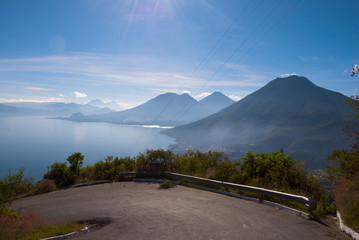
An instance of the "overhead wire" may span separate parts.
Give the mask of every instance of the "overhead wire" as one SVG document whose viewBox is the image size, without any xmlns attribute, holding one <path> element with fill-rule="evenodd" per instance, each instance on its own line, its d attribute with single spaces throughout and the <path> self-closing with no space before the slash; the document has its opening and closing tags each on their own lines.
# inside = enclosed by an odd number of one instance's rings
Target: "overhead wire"
<svg viewBox="0 0 359 240">
<path fill-rule="evenodd" d="M 198 91 L 199 92 L 201 92 L 203 89 L 222 69 L 237 53 L 248 41 L 260 28 L 269 18 L 277 9 L 283 1 L 284 0 L 280 0 L 262 20 L 256 27 L 248 36 L 232 53 L 226 60 L 227 61 L 223 62 L 211 76 L 202 86 Z M 185 114 L 193 107 L 194 103 L 192 103 L 186 110 L 185 112 L 179 116 L 176 120 L 177 121 L 180 119 L 181 115 L 183 116 Z"/>
<path fill-rule="evenodd" d="M 211 76 L 202 86 L 198 92 L 201 92 L 203 89 L 222 69 L 237 53 L 258 30 L 268 19 L 276 10 L 283 1 L 284 0 L 280 0 L 270 12 L 266 16 L 255 29 L 232 53 Z M 215 81 L 216 83 L 223 79 L 223 77 L 229 73 L 233 68 L 237 64 L 253 50 L 258 44 L 261 41 L 286 17 L 299 3 L 302 0 L 297 0 L 287 11 L 287 12 L 280 17 L 248 50 L 242 55 L 239 58 L 234 64 L 230 67 Z M 212 52 L 216 49 L 217 45 L 221 42 L 224 37 L 230 30 L 238 20 L 240 16 L 244 11 L 242 11 L 236 18 L 229 27 L 215 44 L 206 55 L 200 63 L 191 74 L 189 80 L 188 78 L 186 82 L 192 79 L 198 73 L 200 69 L 207 61 Z M 194 104 L 193 102 L 182 115 L 180 110 L 177 116 L 175 122 L 179 121 L 180 117 L 187 113 Z M 158 118 L 170 104 L 170 101 L 162 110 L 158 115 L 153 121 L 153 123 L 158 120 Z M 249 3 L 245 9 L 247 9 L 251 2 Z M 225 44 L 222 44 L 221 48 Z"/>
<path fill-rule="evenodd" d="M 230 67 L 228 68 L 226 72 L 224 72 L 221 76 L 216 82 L 217 82 L 223 79 L 223 77 L 229 73 L 233 68 L 236 65 L 245 57 L 249 54 L 249 52 L 253 50 L 258 44 L 261 41 L 280 23 L 299 3 L 302 0 L 297 0 L 287 11 L 287 12 L 278 19 L 263 35 L 256 41 L 254 45 L 253 45 Z"/>
<path fill-rule="evenodd" d="M 187 85 L 206 63 L 208 63 L 210 60 L 214 55 L 214 54 L 212 54 L 216 48 L 217 48 L 217 51 L 214 53 L 218 52 L 218 50 L 217 45 L 218 46 L 221 41 L 222 41 L 235 25 L 241 17 L 247 10 L 254 0 L 249 0 L 243 9 L 239 13 L 236 17 L 228 27 L 223 33 L 221 36 L 215 43 L 200 62 L 187 79 L 182 85 L 185 86 Z M 154 125 L 158 120 L 163 113 L 173 102 L 175 98 L 176 97 L 171 98 L 167 103 L 156 116 L 153 120 L 152 120 L 150 125 Z M 224 42 L 223 42 L 219 49 L 224 46 Z M 178 121 L 177 115 L 175 118 L 176 119 L 174 122 Z M 185 105 L 184 106 L 188 104 L 188 100 Z M 183 111 L 181 109 L 179 112 Z M 228 39 L 224 41 L 228 41 Z"/>
<path fill-rule="evenodd" d="M 193 78 L 205 64 L 207 62 L 211 59 L 211 55 L 218 45 L 230 31 L 244 13 L 248 8 L 254 0 L 250 0 L 242 10 L 236 17 L 232 22 L 231 24 L 216 42 L 211 48 L 205 56 L 200 62 L 197 66 L 192 72 L 183 85 L 184 86 L 186 86 Z M 152 124 L 154 124 L 165 110 L 168 108 L 171 103 L 173 103 L 175 97 L 173 97 L 157 115 L 152 122 Z M 188 104 L 188 100 L 187 102 L 184 106 Z M 213 54 L 212 57 L 214 56 Z"/>
<path fill-rule="evenodd" d="M 178 113 L 175 118 L 176 119 L 175 122 L 177 122 L 182 111 L 186 111 L 184 113 L 188 113 L 186 112 L 192 107 L 194 103 L 187 108 L 188 109 L 187 111 L 185 109 L 188 104 L 189 104 L 189 100 L 187 100 L 185 104 L 182 107 Z M 253 12 L 266 0 L 261 0 L 252 10 L 248 15 L 246 19 L 243 20 L 243 24 L 245 22 L 247 18 L 253 14 Z M 215 53 L 216 53 L 223 47 L 226 42 L 227 41 L 230 40 L 234 34 L 232 31 L 232 33 L 223 43 L 222 41 L 222 45 L 218 48 L 217 49 Z M 210 59 L 209 59 L 206 62 L 207 64 Z M 237 16 L 236 21 L 239 19 Z M 247 4 L 246 8 L 246 10 L 248 6 Z M 211 56 L 213 57 L 215 54 Z M 201 90 L 203 87 L 202 85 Z M 200 92 L 199 90 L 198 93 Z"/>
</svg>

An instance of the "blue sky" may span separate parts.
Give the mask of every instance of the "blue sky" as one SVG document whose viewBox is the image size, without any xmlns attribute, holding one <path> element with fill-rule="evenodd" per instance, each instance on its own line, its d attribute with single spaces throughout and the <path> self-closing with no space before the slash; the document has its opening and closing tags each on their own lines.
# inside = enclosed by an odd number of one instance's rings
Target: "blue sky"
<svg viewBox="0 0 359 240">
<path fill-rule="evenodd" d="M 93 99 L 114 100 L 126 108 L 136 106 L 164 92 L 188 93 L 198 99 L 217 90 L 237 100 L 260 88 L 274 78 L 288 74 L 297 74 L 308 78 L 317 85 L 349 96 L 359 93 L 359 77 L 350 77 L 350 71 L 355 64 L 359 64 L 359 27 L 358 0 L 225 0 L 31 0 L 1 0 L 0 8 L 0 102 L 39 101 L 52 101 L 84 103 Z"/>
</svg>

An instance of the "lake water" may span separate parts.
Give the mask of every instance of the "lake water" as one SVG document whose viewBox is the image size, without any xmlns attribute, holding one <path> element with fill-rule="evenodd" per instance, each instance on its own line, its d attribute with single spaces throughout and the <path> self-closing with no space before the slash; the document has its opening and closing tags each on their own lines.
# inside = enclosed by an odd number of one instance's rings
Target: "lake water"
<svg viewBox="0 0 359 240">
<path fill-rule="evenodd" d="M 93 123 L 73 122 L 53 119 L 49 119 L 45 117 L 0 117 L 0 178 L 5 177 L 10 169 L 13 174 L 17 167 L 25 167 L 28 175 L 33 176 L 37 180 L 41 179 L 43 175 L 47 170 L 47 166 L 55 162 L 66 162 L 67 157 L 75 152 L 80 152 L 85 156 L 84 161 L 84 165 L 90 165 L 97 161 L 102 160 L 107 156 L 122 157 L 130 156 L 132 157 L 136 156 L 147 149 L 166 149 L 174 140 L 160 133 L 163 129 L 151 127 L 147 127 L 102 123 Z"/>
</svg>

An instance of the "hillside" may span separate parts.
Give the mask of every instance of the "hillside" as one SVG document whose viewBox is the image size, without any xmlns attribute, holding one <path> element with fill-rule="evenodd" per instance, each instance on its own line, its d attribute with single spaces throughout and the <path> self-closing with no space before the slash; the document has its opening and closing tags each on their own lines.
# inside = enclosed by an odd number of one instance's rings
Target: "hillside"
<svg viewBox="0 0 359 240">
<path fill-rule="evenodd" d="M 212 149 L 223 150 L 233 157 L 243 156 L 248 149 L 257 152 L 262 151 L 266 152 L 283 150 L 298 160 L 304 160 L 307 167 L 320 168 L 326 166 L 325 156 L 330 153 L 332 149 L 338 149 L 347 147 L 349 142 L 341 128 L 354 126 L 355 111 L 345 101 L 346 97 L 342 94 L 324 89 L 315 85 L 304 77 L 293 76 L 286 78 L 277 78 L 250 95 L 215 114 L 196 122 L 164 131 L 165 134 L 176 138 L 178 143 L 171 148 L 179 152 L 189 148 L 204 150 Z"/>
<path fill-rule="evenodd" d="M 199 101 L 203 106 L 209 109 L 214 113 L 229 106 L 234 103 L 236 102 L 226 96 L 220 92 L 217 91 Z"/>
</svg>

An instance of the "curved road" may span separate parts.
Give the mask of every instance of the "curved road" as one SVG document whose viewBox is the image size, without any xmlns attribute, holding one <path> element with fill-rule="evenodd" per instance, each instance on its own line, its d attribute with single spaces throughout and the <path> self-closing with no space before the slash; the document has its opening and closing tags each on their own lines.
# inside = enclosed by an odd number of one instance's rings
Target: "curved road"
<svg viewBox="0 0 359 240">
<path fill-rule="evenodd" d="M 77 236 L 74 239 L 186 239 L 269 239 L 351 239 L 338 230 L 294 215 L 269 206 L 214 193 L 180 186 L 169 190 L 158 190 L 158 184 L 123 182 L 84 187 L 57 191 L 14 201 L 12 205 L 13 209 L 23 212 L 30 211 L 58 222 L 90 219 L 95 218 L 109 218 L 113 221 L 104 227 L 86 234 Z"/>
</svg>

